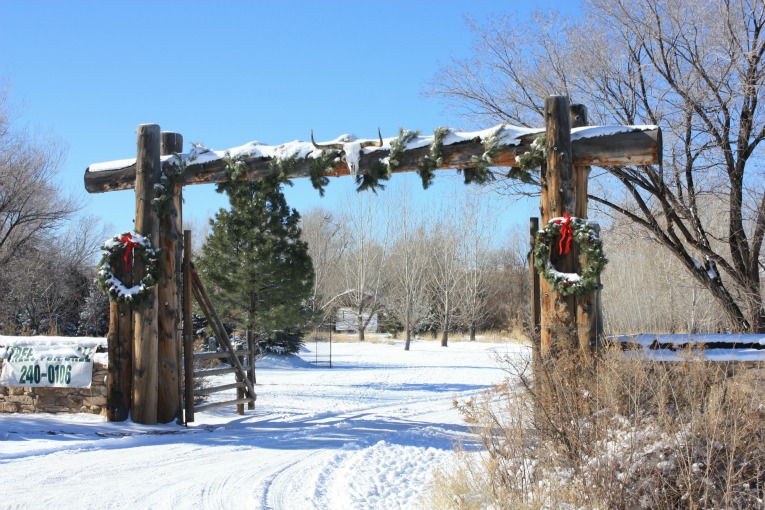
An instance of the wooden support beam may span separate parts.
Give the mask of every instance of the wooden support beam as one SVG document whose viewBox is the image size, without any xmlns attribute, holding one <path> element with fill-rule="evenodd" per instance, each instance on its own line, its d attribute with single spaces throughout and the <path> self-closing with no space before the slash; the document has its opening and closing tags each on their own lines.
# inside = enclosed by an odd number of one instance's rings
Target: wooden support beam
<svg viewBox="0 0 765 510">
<path fill-rule="evenodd" d="M 603 335 L 602 327 L 601 312 L 599 305 L 599 290 L 595 290 L 592 294 L 576 297 L 576 315 L 577 335 L 579 343 L 579 349 L 583 351 L 590 351 L 598 348 L 598 341 Z M 575 164 L 574 171 L 575 208 L 572 215 L 579 218 L 588 218 L 588 184 L 591 167 L 586 165 Z M 587 125 L 588 121 L 586 106 L 579 104 L 570 105 L 570 119 L 572 128 L 579 128 Z M 581 272 L 581 268 L 586 262 L 586 256 L 580 254 L 577 246 L 577 272 Z"/>
<path fill-rule="evenodd" d="M 182 278 L 183 342 L 184 376 L 184 410 L 185 412 L 184 423 L 194 422 L 194 381 L 193 374 L 194 370 L 193 345 L 192 302 L 191 254 L 192 250 L 191 235 L 191 230 L 185 230 L 183 237 L 184 250 L 183 248 Z"/>
<path fill-rule="evenodd" d="M 535 343 L 539 342 L 540 321 L 541 313 L 540 274 L 536 270 L 534 266 L 534 257 L 533 250 L 537 233 L 539 230 L 539 217 L 531 217 L 529 223 L 530 245 L 529 260 L 531 295 L 531 319 L 532 339 Z M 540 347 L 537 344 L 537 349 Z"/>
<path fill-rule="evenodd" d="M 545 201 L 541 206 L 542 212 L 542 224 L 546 225 L 550 219 L 562 216 L 564 212 L 571 214 L 575 209 L 574 178 L 574 162 L 571 145 L 571 125 L 569 115 L 569 99 L 565 96 L 552 96 L 545 99 L 544 110 L 546 126 L 547 152 L 547 162 L 543 179 L 546 190 L 542 193 Z M 574 297 L 562 297 L 551 289 L 549 285 L 542 285 L 541 336 L 541 353 L 543 357 L 551 354 L 554 341 L 562 348 L 570 348 L 568 341 L 573 339 L 576 314 Z M 559 271 L 570 273 L 576 271 L 576 260 L 573 252 L 564 255 L 560 254 L 553 248 L 550 259 Z"/>
<path fill-rule="evenodd" d="M 137 424 L 157 424 L 158 374 L 158 344 L 157 291 L 156 287 L 149 295 L 146 303 L 134 311 L 134 341 L 132 418 Z M 138 169 L 135 180 L 136 202 L 135 229 L 137 233 L 150 238 L 152 243 L 156 243 L 159 236 L 159 223 L 152 204 L 155 197 L 154 185 L 160 182 L 160 129 L 158 125 L 143 124 L 137 128 L 137 153 Z M 139 280 L 144 277 L 144 269 L 140 264 L 140 260 L 135 260 L 134 277 Z"/>
<path fill-rule="evenodd" d="M 624 126 L 610 129 L 599 127 L 584 128 L 572 134 L 571 153 L 577 164 L 599 166 L 649 165 L 659 162 L 661 157 L 661 132 L 658 127 Z M 123 163 L 113 162 L 110 170 L 92 171 L 90 166 L 86 171 L 84 178 L 86 190 L 92 194 L 133 188 L 135 179 L 135 162 L 126 159 Z M 473 156 L 479 158 L 485 151 L 480 137 L 443 146 L 443 169 L 471 168 L 477 164 Z M 223 182 L 227 179 L 225 161 L 220 158 L 203 163 L 189 166 L 184 177 L 183 185 Z M 541 129 L 519 138 L 520 145 L 501 145 L 494 160 L 496 167 L 517 167 L 516 155 L 527 152 L 532 141 L 545 131 Z M 392 171 L 396 173 L 416 171 L 429 153 L 429 145 L 405 150 L 399 160 L 401 165 Z M 359 162 L 359 173 L 366 173 L 383 158 L 389 155 L 389 148 L 375 149 L 363 149 Z M 268 174 L 271 157 L 255 157 L 242 160 L 248 167 L 247 175 L 249 179 L 256 180 Z M 308 177 L 310 158 L 298 159 L 298 167 L 292 177 L 297 178 Z M 329 176 L 343 176 L 351 173 L 345 162 L 338 162 Z M 172 164 L 167 159 L 164 164 Z"/>
<path fill-rule="evenodd" d="M 108 364 L 107 387 L 107 420 L 111 422 L 124 421 L 128 418 L 131 406 L 132 393 L 133 361 L 133 311 L 129 304 L 114 301 L 110 301 L 110 320 L 108 336 Z M 128 287 L 132 287 L 132 279 L 130 271 L 125 271 L 122 265 L 112 268 L 116 277 Z"/>
<path fill-rule="evenodd" d="M 174 194 L 159 222 L 159 232 L 158 245 L 161 250 L 160 257 L 163 269 L 158 284 L 158 399 L 157 420 L 161 423 L 167 423 L 178 417 L 181 407 L 181 379 L 180 374 L 181 352 L 179 328 L 180 324 L 180 312 L 179 285 L 176 268 L 180 267 L 179 263 L 180 247 L 181 186 L 177 185 L 164 192 Z M 183 152 L 183 137 L 178 133 L 163 132 L 160 136 L 160 147 L 161 157 Z"/>
</svg>

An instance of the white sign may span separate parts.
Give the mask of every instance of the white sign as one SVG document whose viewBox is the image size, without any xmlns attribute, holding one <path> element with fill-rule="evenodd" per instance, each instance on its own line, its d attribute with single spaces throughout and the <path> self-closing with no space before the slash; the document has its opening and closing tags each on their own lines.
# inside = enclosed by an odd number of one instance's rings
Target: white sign
<svg viewBox="0 0 765 510">
<path fill-rule="evenodd" d="M 68 346 L 64 347 L 24 345 L 26 346 L 13 346 L 8 349 L 8 355 L 4 361 L 0 378 L 0 386 L 13 387 L 82 387 L 86 388 L 91 387 L 93 367 L 92 357 L 97 347 Z"/>
</svg>

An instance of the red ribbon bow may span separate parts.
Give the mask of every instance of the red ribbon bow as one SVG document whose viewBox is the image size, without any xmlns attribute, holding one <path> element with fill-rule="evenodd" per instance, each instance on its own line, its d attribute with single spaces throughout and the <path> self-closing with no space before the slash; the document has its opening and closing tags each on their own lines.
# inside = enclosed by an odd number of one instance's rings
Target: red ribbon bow
<svg viewBox="0 0 765 510">
<path fill-rule="evenodd" d="M 559 244 L 559 254 L 561 255 L 569 253 L 570 246 L 572 238 L 573 230 L 571 224 L 571 217 L 567 212 L 563 212 L 563 219 L 558 219 L 554 220 L 554 223 L 561 226 L 560 229 L 561 238 Z"/>
<path fill-rule="evenodd" d="M 134 261 L 134 248 L 140 245 L 140 243 L 133 241 L 131 233 L 126 233 L 118 240 L 123 243 L 125 247 L 124 264 L 124 270 L 128 271 L 132 269 Z"/>
</svg>

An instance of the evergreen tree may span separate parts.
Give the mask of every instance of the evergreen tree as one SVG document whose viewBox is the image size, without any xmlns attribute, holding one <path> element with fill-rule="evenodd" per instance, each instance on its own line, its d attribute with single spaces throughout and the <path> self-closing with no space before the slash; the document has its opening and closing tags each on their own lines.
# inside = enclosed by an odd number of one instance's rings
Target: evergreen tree
<svg viewBox="0 0 765 510">
<path fill-rule="evenodd" d="M 309 319 L 302 305 L 311 295 L 314 277 L 313 266 L 306 243 L 300 240 L 299 212 L 289 208 L 280 186 L 287 181 L 277 173 L 258 181 L 243 181 L 234 178 L 218 187 L 218 192 L 224 192 L 229 196 L 230 210 L 221 209 L 211 221 L 212 231 L 204 243 L 198 267 L 218 311 L 226 318 L 251 331 L 255 336 L 261 351 L 296 352 L 302 344 L 302 336 L 298 331 Z"/>
</svg>

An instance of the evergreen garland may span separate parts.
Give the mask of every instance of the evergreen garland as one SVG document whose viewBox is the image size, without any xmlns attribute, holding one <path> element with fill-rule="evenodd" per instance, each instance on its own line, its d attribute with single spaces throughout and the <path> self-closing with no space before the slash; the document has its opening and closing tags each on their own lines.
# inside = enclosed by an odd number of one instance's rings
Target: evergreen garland
<svg viewBox="0 0 765 510">
<path fill-rule="evenodd" d="M 266 180 L 280 185 L 284 184 L 292 186 L 289 177 L 294 174 L 300 165 L 297 154 L 290 157 L 281 159 L 275 158 L 269 162 L 269 173 L 259 180 Z M 216 187 L 216 192 L 223 193 L 227 192 L 235 186 L 237 182 L 245 180 L 247 174 L 248 166 L 243 160 L 237 157 L 232 158 L 227 153 L 224 158 L 226 171 L 228 177 L 227 181 L 218 183 Z"/>
<path fill-rule="evenodd" d="M 324 196 L 325 192 L 324 187 L 329 184 L 329 178 L 325 175 L 334 169 L 333 164 L 341 154 L 338 150 L 322 150 L 319 157 L 310 159 L 309 164 L 310 180 L 314 188 L 319 191 L 320 196 Z"/>
<path fill-rule="evenodd" d="M 400 129 L 397 138 L 391 141 L 391 151 L 389 156 L 387 165 L 389 177 L 392 169 L 394 169 L 400 166 L 400 159 L 406 149 L 407 144 L 419 136 L 420 131 L 411 131 L 401 128 Z"/>
<path fill-rule="evenodd" d="M 520 167 L 516 168 L 510 168 L 507 175 L 510 178 L 521 181 L 526 184 L 538 184 L 537 180 L 532 177 L 531 172 L 538 171 L 541 169 L 541 165 L 546 162 L 546 150 L 547 148 L 546 137 L 543 135 L 536 138 L 530 146 L 530 150 L 515 158 Z"/>
<path fill-rule="evenodd" d="M 194 162 L 200 154 L 204 154 L 211 151 L 198 143 L 192 143 L 192 149 L 185 161 L 181 154 L 174 153 L 177 163 L 163 167 L 163 171 L 160 178 L 160 182 L 154 185 L 154 191 L 155 197 L 151 202 L 157 213 L 161 219 L 169 214 L 176 185 L 180 184 L 184 181 L 185 175 L 189 167 L 193 166 Z"/>
<path fill-rule="evenodd" d="M 160 250 L 153 247 L 149 238 L 140 235 L 127 232 L 115 236 L 106 241 L 101 248 L 104 253 L 98 266 L 97 280 L 98 286 L 113 301 L 128 303 L 135 307 L 143 305 L 147 300 L 152 290 L 156 287 L 161 271 L 158 255 Z M 125 272 L 132 271 L 133 264 L 130 256 L 132 252 L 132 259 L 139 258 L 143 264 L 145 274 L 139 283 L 129 288 L 113 273 L 112 269 L 122 264 Z"/>
<path fill-rule="evenodd" d="M 411 131 L 401 128 L 396 139 L 391 141 L 391 151 L 386 163 L 380 162 L 372 166 L 368 173 L 364 174 L 358 174 L 356 177 L 357 191 L 371 190 L 376 192 L 377 189 L 383 189 L 386 187 L 379 181 L 386 181 L 390 179 L 392 175 L 392 170 L 400 166 L 400 159 L 406 149 L 407 144 L 419 136 L 420 131 Z"/>
<path fill-rule="evenodd" d="M 497 178 L 489 168 L 493 163 L 494 158 L 499 148 L 503 126 L 499 126 L 497 130 L 483 140 L 484 152 L 480 157 L 475 155 L 471 157 L 471 162 L 475 163 L 475 167 L 462 169 L 460 170 L 463 174 L 465 184 L 485 184 L 493 181 Z"/>
<path fill-rule="evenodd" d="M 419 166 L 417 172 L 422 181 L 423 189 L 428 189 L 434 179 L 434 172 L 443 165 L 442 148 L 443 150 L 443 141 L 450 132 L 448 128 L 442 127 L 434 129 L 434 140 L 429 149 L 429 154 L 425 156 L 424 160 Z"/>
<path fill-rule="evenodd" d="M 554 218 L 542 229 L 537 234 L 533 250 L 535 268 L 550 284 L 552 288 L 562 296 L 585 295 L 597 289 L 599 285 L 599 278 L 607 263 L 603 250 L 603 244 L 599 234 L 599 228 L 597 223 L 578 218 L 571 218 L 572 238 L 579 246 L 580 254 L 586 256 L 586 262 L 582 269 L 582 274 L 562 273 L 554 268 L 550 259 L 551 247 L 560 241 L 561 235 L 561 226 Z"/>
</svg>

